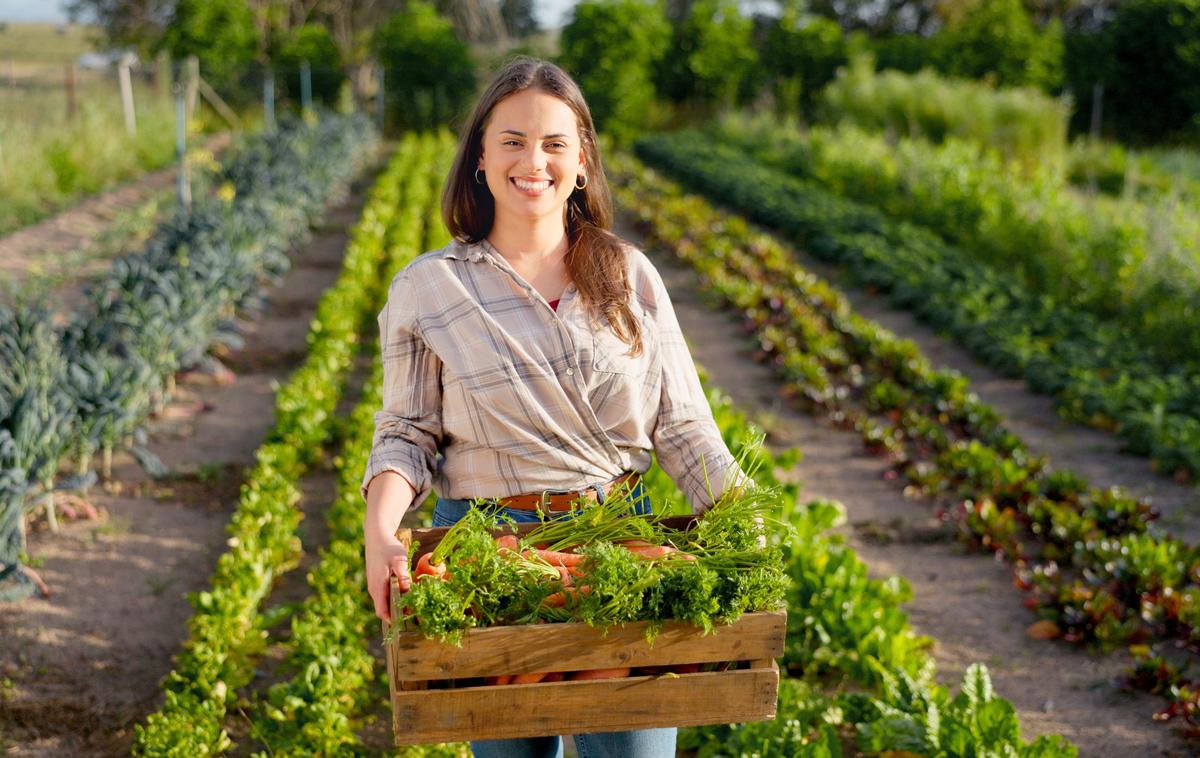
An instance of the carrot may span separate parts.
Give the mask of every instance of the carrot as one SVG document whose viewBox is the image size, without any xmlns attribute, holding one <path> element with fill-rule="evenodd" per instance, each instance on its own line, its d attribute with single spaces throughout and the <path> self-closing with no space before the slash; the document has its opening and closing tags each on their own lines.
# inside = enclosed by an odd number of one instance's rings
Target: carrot
<svg viewBox="0 0 1200 758">
<path fill-rule="evenodd" d="M 419 578 L 426 575 L 438 578 L 446 578 L 446 568 L 445 564 L 432 564 L 432 553 L 425 553 L 421 555 L 413 572 L 414 578 Z"/>
<path fill-rule="evenodd" d="M 662 545 L 663 546 L 639 547 L 635 547 L 625 546 L 629 551 L 642 558 L 648 560 L 661 559 L 672 557 L 678 557 L 687 560 L 695 560 L 695 556 L 690 555 L 670 546 Z"/>
<path fill-rule="evenodd" d="M 574 553 L 544 550 L 539 549 L 535 551 L 527 551 L 524 555 L 528 558 L 537 557 L 549 563 L 567 566 L 575 566 L 582 562 L 584 556 Z"/>
<path fill-rule="evenodd" d="M 687 664 L 680 664 L 669 667 L 674 673 L 681 674 L 697 673 L 700 669 L 700 663 L 691 663 Z"/>
<path fill-rule="evenodd" d="M 542 681 L 546 682 L 559 682 L 565 680 L 565 672 L 549 672 Z"/>
<path fill-rule="evenodd" d="M 629 677 L 631 670 L 628 666 L 623 668 L 600 669 L 576 671 L 570 674 L 569 679 L 573 681 L 611 679 Z"/>
<path fill-rule="evenodd" d="M 564 587 L 571 587 L 573 583 L 572 575 L 568 568 L 559 565 L 558 569 L 560 576 L 561 582 Z"/>
<path fill-rule="evenodd" d="M 656 547 L 655 543 L 652 543 L 644 540 L 636 539 L 631 539 L 627 540 L 622 540 L 615 543 L 630 548 L 635 548 Z"/>
<path fill-rule="evenodd" d="M 534 683 L 542 681 L 547 677 L 548 672 L 543 672 L 539 673 L 535 673 L 519 674 L 512 677 L 511 684 L 523 684 Z"/>
<path fill-rule="evenodd" d="M 497 676 L 487 677 L 485 681 L 490 686 L 506 685 L 510 683 L 513 677 L 512 675 L 501 675 Z"/>
<path fill-rule="evenodd" d="M 568 597 L 573 598 L 577 593 L 590 594 L 591 588 L 590 586 L 585 585 L 576 587 L 574 586 L 565 588 L 562 592 L 553 592 L 544 599 L 543 604 L 549 607 L 561 607 L 566 604 Z"/>
<path fill-rule="evenodd" d="M 503 535 L 496 538 L 495 541 L 498 549 L 502 551 L 506 549 L 515 552 L 518 546 L 518 538 L 514 535 Z"/>
</svg>

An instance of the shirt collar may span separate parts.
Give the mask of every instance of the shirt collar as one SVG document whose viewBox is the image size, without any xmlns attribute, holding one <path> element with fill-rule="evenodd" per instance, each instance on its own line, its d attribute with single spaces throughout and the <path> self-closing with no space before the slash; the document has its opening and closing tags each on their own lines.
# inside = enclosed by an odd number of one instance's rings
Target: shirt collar
<svg viewBox="0 0 1200 758">
<path fill-rule="evenodd" d="M 443 249 L 442 257 L 473 262 L 480 262 L 485 258 L 489 251 L 494 249 L 485 239 L 475 243 L 469 243 L 455 239 Z"/>
</svg>

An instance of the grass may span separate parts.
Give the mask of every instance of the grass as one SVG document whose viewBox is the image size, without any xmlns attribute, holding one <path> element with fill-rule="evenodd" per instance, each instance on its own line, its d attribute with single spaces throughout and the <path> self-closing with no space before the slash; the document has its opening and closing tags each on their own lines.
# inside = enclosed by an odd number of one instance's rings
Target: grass
<svg viewBox="0 0 1200 758">
<path fill-rule="evenodd" d="M 33 23 L 8 22 L 0 32 L 0 76 L 7 76 L 7 60 L 46 63 L 62 63 L 73 60 L 83 53 L 95 50 L 94 31 L 91 27 L 77 24 Z"/>
</svg>

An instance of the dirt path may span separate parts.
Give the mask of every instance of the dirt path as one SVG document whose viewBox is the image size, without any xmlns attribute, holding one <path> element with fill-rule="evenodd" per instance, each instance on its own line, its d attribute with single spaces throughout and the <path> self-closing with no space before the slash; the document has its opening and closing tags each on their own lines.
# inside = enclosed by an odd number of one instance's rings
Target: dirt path
<svg viewBox="0 0 1200 758">
<path fill-rule="evenodd" d="M 1123 695 L 1110 684 L 1126 662 L 1124 655 L 1092 656 L 1062 644 L 1029 640 L 1023 632 L 1033 618 L 1022 605 L 1005 566 L 978 554 L 967 554 L 938 529 L 929 503 L 908 501 L 894 485 L 884 480 L 885 461 L 865 454 L 857 434 L 834 429 L 784 404 L 778 397 L 778 383 L 769 368 L 755 363 L 739 322 L 705 304 L 699 293 L 695 273 L 659 251 L 648 250 L 672 293 L 679 319 L 698 362 L 707 368 L 714 383 L 728 393 L 740 407 L 771 419 L 772 444 L 800 447 L 805 457 L 791 474 L 803 482 L 802 499 L 831 498 L 844 503 L 850 522 L 840 530 L 877 578 L 900 574 L 911 583 L 915 599 L 906 606 L 915 630 L 937 640 L 932 650 L 943 682 L 957 684 L 967 665 L 979 661 L 989 665 L 997 691 L 1012 701 L 1020 713 L 1024 737 L 1059 732 L 1074 741 L 1088 758 L 1193 755 L 1190 748 L 1150 718 L 1160 701 L 1147 695 Z M 627 239 L 641 240 L 627 223 L 618 225 L 618 232 Z M 1014 393 L 1006 412 L 1026 401 L 1031 409 L 1038 398 L 1026 400 Z M 1060 438 L 1043 435 L 1041 445 L 1054 445 Z M 932 360 L 941 363 L 944 352 L 930 350 Z M 1068 431 L 1062 434 L 1072 446 L 1077 444 Z M 979 388 L 994 396 L 994 388 Z"/>
<path fill-rule="evenodd" d="M 306 332 L 320 294 L 337 278 L 348 239 L 347 232 L 358 217 L 374 172 L 354 184 L 348 199 L 332 208 L 311 241 L 292 253 L 293 268 L 270 296 L 270 305 L 260 320 L 245 326 L 246 346 L 226 360 L 238 378 L 224 387 L 198 376 L 181 383 L 177 397 L 163 417 L 150 424 L 151 446 L 174 474 L 166 481 L 152 481 L 129 460 L 117 459 L 112 488 L 93 490 L 92 502 L 108 514 L 103 522 L 67 522 L 58 536 L 37 528 L 30 536 L 30 551 L 57 595 L 0 605 L 0 708 L 0 753 L 16 756 L 127 756 L 135 724 L 160 704 L 160 682 L 184 638 L 191 609 L 184 594 L 204 589 L 226 539 L 224 530 L 238 497 L 238 488 L 274 418 L 274 391 L 304 357 Z M 327 502 L 333 479 L 327 471 L 317 471 L 306 484 L 304 508 L 315 511 Z M 303 526 L 319 541 L 319 523 Z"/>
<path fill-rule="evenodd" d="M 0 237 L 0 284 L 17 286 L 37 277 L 54 281 L 53 300 L 69 307 L 79 300 L 81 283 L 106 271 L 115 255 L 125 252 L 119 244 L 103 245 L 97 243 L 117 221 L 136 212 L 138 208 L 156 196 L 171 191 L 176 181 L 176 168 L 172 166 L 146 175 L 135 181 L 91 197 L 70 208 L 40 222 Z M 224 150 L 231 142 L 231 135 L 226 132 L 208 137 L 204 143 L 204 149 L 215 154 Z M 0 286 L 0 303 L 8 303 L 9 293 Z"/>
</svg>

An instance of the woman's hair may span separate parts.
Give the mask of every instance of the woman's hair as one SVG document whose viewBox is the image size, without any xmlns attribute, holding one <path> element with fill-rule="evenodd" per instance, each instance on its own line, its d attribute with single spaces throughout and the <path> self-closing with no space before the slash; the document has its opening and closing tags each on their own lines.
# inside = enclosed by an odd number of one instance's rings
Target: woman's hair
<svg viewBox="0 0 1200 758">
<path fill-rule="evenodd" d="M 442 198 L 442 215 L 448 229 L 459 240 L 473 244 L 488 236 L 494 221 L 494 200 L 487 185 L 476 182 L 474 176 L 482 150 L 484 132 L 495 105 L 508 96 L 530 89 L 543 91 L 565 102 L 575 114 L 585 157 L 587 179 L 585 189 L 575 189 L 568 198 L 566 210 L 568 249 L 564 262 L 587 310 L 593 317 L 604 316 L 620 339 L 630 345 L 634 356 L 642 351 L 642 337 L 639 323 L 632 310 L 625 243 L 611 232 L 613 214 L 610 194 L 596 143 L 596 135 L 590 112 L 576 83 L 560 67 L 545 61 L 521 57 L 507 64 L 496 76 L 477 102 L 463 133 Z"/>
</svg>

